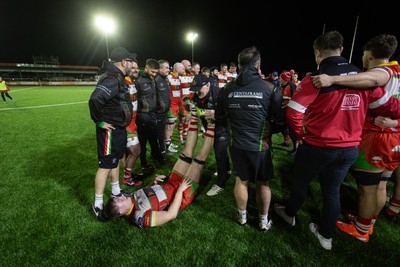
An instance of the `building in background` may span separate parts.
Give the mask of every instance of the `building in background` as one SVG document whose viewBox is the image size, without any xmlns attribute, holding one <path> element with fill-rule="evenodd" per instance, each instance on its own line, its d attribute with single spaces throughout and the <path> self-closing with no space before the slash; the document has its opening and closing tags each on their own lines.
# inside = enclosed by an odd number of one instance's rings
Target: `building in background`
<svg viewBox="0 0 400 267">
<path fill-rule="evenodd" d="M 61 65 L 59 62 L 58 57 L 33 56 L 33 63 L 0 63 L 0 76 L 7 80 L 7 83 L 11 85 L 87 85 L 96 84 L 100 69 L 98 66 L 87 66 Z"/>
</svg>

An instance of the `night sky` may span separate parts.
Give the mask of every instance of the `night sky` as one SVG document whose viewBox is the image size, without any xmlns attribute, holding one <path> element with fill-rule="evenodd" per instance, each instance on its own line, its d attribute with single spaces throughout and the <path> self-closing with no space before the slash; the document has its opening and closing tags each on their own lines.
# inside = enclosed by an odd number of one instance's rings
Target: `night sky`
<svg viewBox="0 0 400 267">
<path fill-rule="evenodd" d="M 200 35 L 194 44 L 194 59 L 204 66 L 215 66 L 237 60 L 237 54 L 244 48 L 254 45 L 260 49 L 262 58 L 262 72 L 267 73 L 284 69 L 296 69 L 302 77 L 306 72 L 316 69 L 312 47 L 313 40 L 324 31 L 337 30 L 342 33 L 345 39 L 343 55 L 361 68 L 361 59 L 362 45 L 371 38 L 382 33 L 395 34 L 399 39 L 400 33 L 399 12 L 391 14 L 393 7 L 377 6 L 381 1 L 376 1 L 375 6 L 368 6 L 362 1 L 335 1 L 301 1 L 297 4 L 281 1 L 238 1 L 242 4 L 236 5 L 232 1 L 212 0 L 195 1 L 117 0 L 95 0 L 27 1 L 3 0 L 1 6 L 2 14 L 0 18 L 1 31 L 0 56 L 0 63 L 33 63 L 32 56 L 54 56 L 59 58 L 60 64 L 100 66 L 102 61 L 107 57 L 106 42 L 103 34 L 94 27 L 94 16 L 99 13 L 108 15 L 114 18 L 117 24 L 117 31 L 108 37 L 110 53 L 115 46 L 124 46 L 129 50 L 138 54 L 139 65 L 144 66 L 146 58 L 166 59 L 172 64 L 183 59 L 192 59 L 191 43 L 186 40 L 186 32 L 195 31 Z M 399 56 L 398 50 L 395 56 Z"/>
</svg>

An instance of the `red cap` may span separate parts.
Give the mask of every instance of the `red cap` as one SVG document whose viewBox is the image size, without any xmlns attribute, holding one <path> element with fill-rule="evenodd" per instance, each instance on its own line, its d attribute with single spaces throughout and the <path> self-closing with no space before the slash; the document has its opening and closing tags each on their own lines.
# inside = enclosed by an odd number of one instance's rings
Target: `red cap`
<svg viewBox="0 0 400 267">
<path fill-rule="evenodd" d="M 294 72 L 296 71 L 293 70 L 288 71 L 290 72 L 283 72 L 280 76 L 280 78 L 284 80 L 284 81 L 288 81 L 291 80 L 291 77 Z"/>
</svg>

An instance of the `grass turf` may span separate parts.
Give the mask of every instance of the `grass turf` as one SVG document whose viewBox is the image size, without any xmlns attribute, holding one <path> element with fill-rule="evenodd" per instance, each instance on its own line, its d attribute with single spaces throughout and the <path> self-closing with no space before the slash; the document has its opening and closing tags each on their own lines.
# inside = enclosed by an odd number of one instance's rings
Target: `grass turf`
<svg viewBox="0 0 400 267">
<path fill-rule="evenodd" d="M 226 266 L 397 266 L 400 259 L 398 248 L 400 243 L 399 226 L 381 218 L 376 222 L 375 231 L 367 244 L 337 230 L 333 240 L 333 251 L 325 251 L 307 228 L 311 221 L 318 222 L 322 203 L 320 190 L 316 178 L 311 185 L 310 195 L 298 214 L 296 227 L 290 227 L 270 212 L 274 225 L 266 234 L 258 230 L 258 214 L 254 198 L 255 194 L 254 185 L 249 188 L 249 224 L 241 228 L 234 220 L 236 206 L 233 194 L 234 178 L 228 180 L 225 190 L 215 197 L 209 197 L 205 194 L 216 181 L 215 172 L 215 159 L 212 152 L 207 161 L 198 196 L 192 205 L 180 212 L 177 219 L 165 225 L 151 229 L 141 229 L 128 223 L 123 219 L 103 223 L 96 220 L 91 209 L 94 198 L 94 178 L 97 166 L 95 127 L 90 118 L 87 101 L 94 87 L 14 87 L 10 93 L 17 102 L 0 105 L 1 138 L 0 159 L 0 198 L 2 205 L 0 209 L 0 261 L 3 266 Z M 281 134 L 276 134 L 273 138 L 275 177 L 271 184 L 272 196 L 271 208 L 274 202 L 284 203 L 288 196 L 292 175 L 293 158 L 288 155 L 291 148 L 278 146 L 282 141 Z M 343 210 L 356 208 L 356 186 L 350 175 L 342 189 Z M 170 167 L 156 169 L 156 173 L 166 173 Z M 110 185 L 106 185 L 105 200 L 111 192 Z M 149 183 L 154 176 L 150 175 L 144 183 Z M 173 143 L 178 143 L 175 131 Z M 132 191 L 134 189 L 120 185 L 124 189 Z M 174 163 L 177 154 L 169 159 Z M 389 193 L 392 186 L 389 181 Z"/>
</svg>

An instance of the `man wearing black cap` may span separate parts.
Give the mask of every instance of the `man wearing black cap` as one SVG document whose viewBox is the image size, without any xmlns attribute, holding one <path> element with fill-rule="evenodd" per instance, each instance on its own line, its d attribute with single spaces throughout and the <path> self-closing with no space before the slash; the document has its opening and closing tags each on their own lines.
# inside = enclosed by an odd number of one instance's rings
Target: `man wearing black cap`
<svg viewBox="0 0 400 267">
<path fill-rule="evenodd" d="M 207 128 L 208 120 L 214 120 L 215 107 L 219 88 L 213 85 L 210 78 L 203 74 L 197 74 L 194 78 L 190 90 L 190 91 L 195 93 L 192 98 L 192 102 L 196 105 L 202 125 L 204 132 Z"/>
<path fill-rule="evenodd" d="M 99 167 L 95 177 L 95 201 L 93 205 L 93 210 L 97 218 L 99 218 L 103 209 L 103 195 L 108 175 L 111 177 L 111 181 L 112 195 L 119 195 L 121 191 L 119 184 L 119 162 L 123 155 L 126 148 L 127 136 L 126 127 L 131 121 L 133 109 L 129 94 L 129 88 L 124 79 L 126 75 L 129 75 L 133 66 L 133 62 L 137 62 L 135 53 L 131 53 L 122 47 L 117 47 L 111 52 L 110 61 L 105 63 L 104 67 L 104 71 L 90 97 L 89 102 L 90 115 L 96 126 L 97 146 Z"/>
<path fill-rule="evenodd" d="M 226 123 L 219 119 L 215 121 L 215 134 L 214 149 L 217 168 L 217 172 L 218 180 L 207 193 L 208 196 L 214 196 L 222 192 L 229 177 L 231 172 L 230 169 L 230 164 L 228 152 L 228 143 Z M 198 111 L 199 116 L 206 129 L 207 127 L 207 121 L 204 117 L 209 117 L 214 118 L 215 109 L 219 90 L 217 82 L 213 83 L 212 79 L 202 74 L 200 74 L 194 77 L 190 90 L 194 92 L 193 101 L 199 109 L 205 109 L 204 116 L 200 116 L 201 112 Z"/>
<path fill-rule="evenodd" d="M 192 99 L 195 104 L 200 108 L 205 109 L 214 109 L 215 103 L 216 105 L 216 101 L 218 90 L 218 88 L 213 88 L 215 87 L 211 85 L 210 78 L 203 74 L 197 74 L 194 78 L 192 82 L 191 86 L 189 90 L 195 93 Z"/>
<path fill-rule="evenodd" d="M 266 79 L 268 81 L 273 84 L 275 85 L 273 86 L 279 86 L 279 75 L 277 71 L 272 71 L 274 72 L 270 73 Z"/>
</svg>

